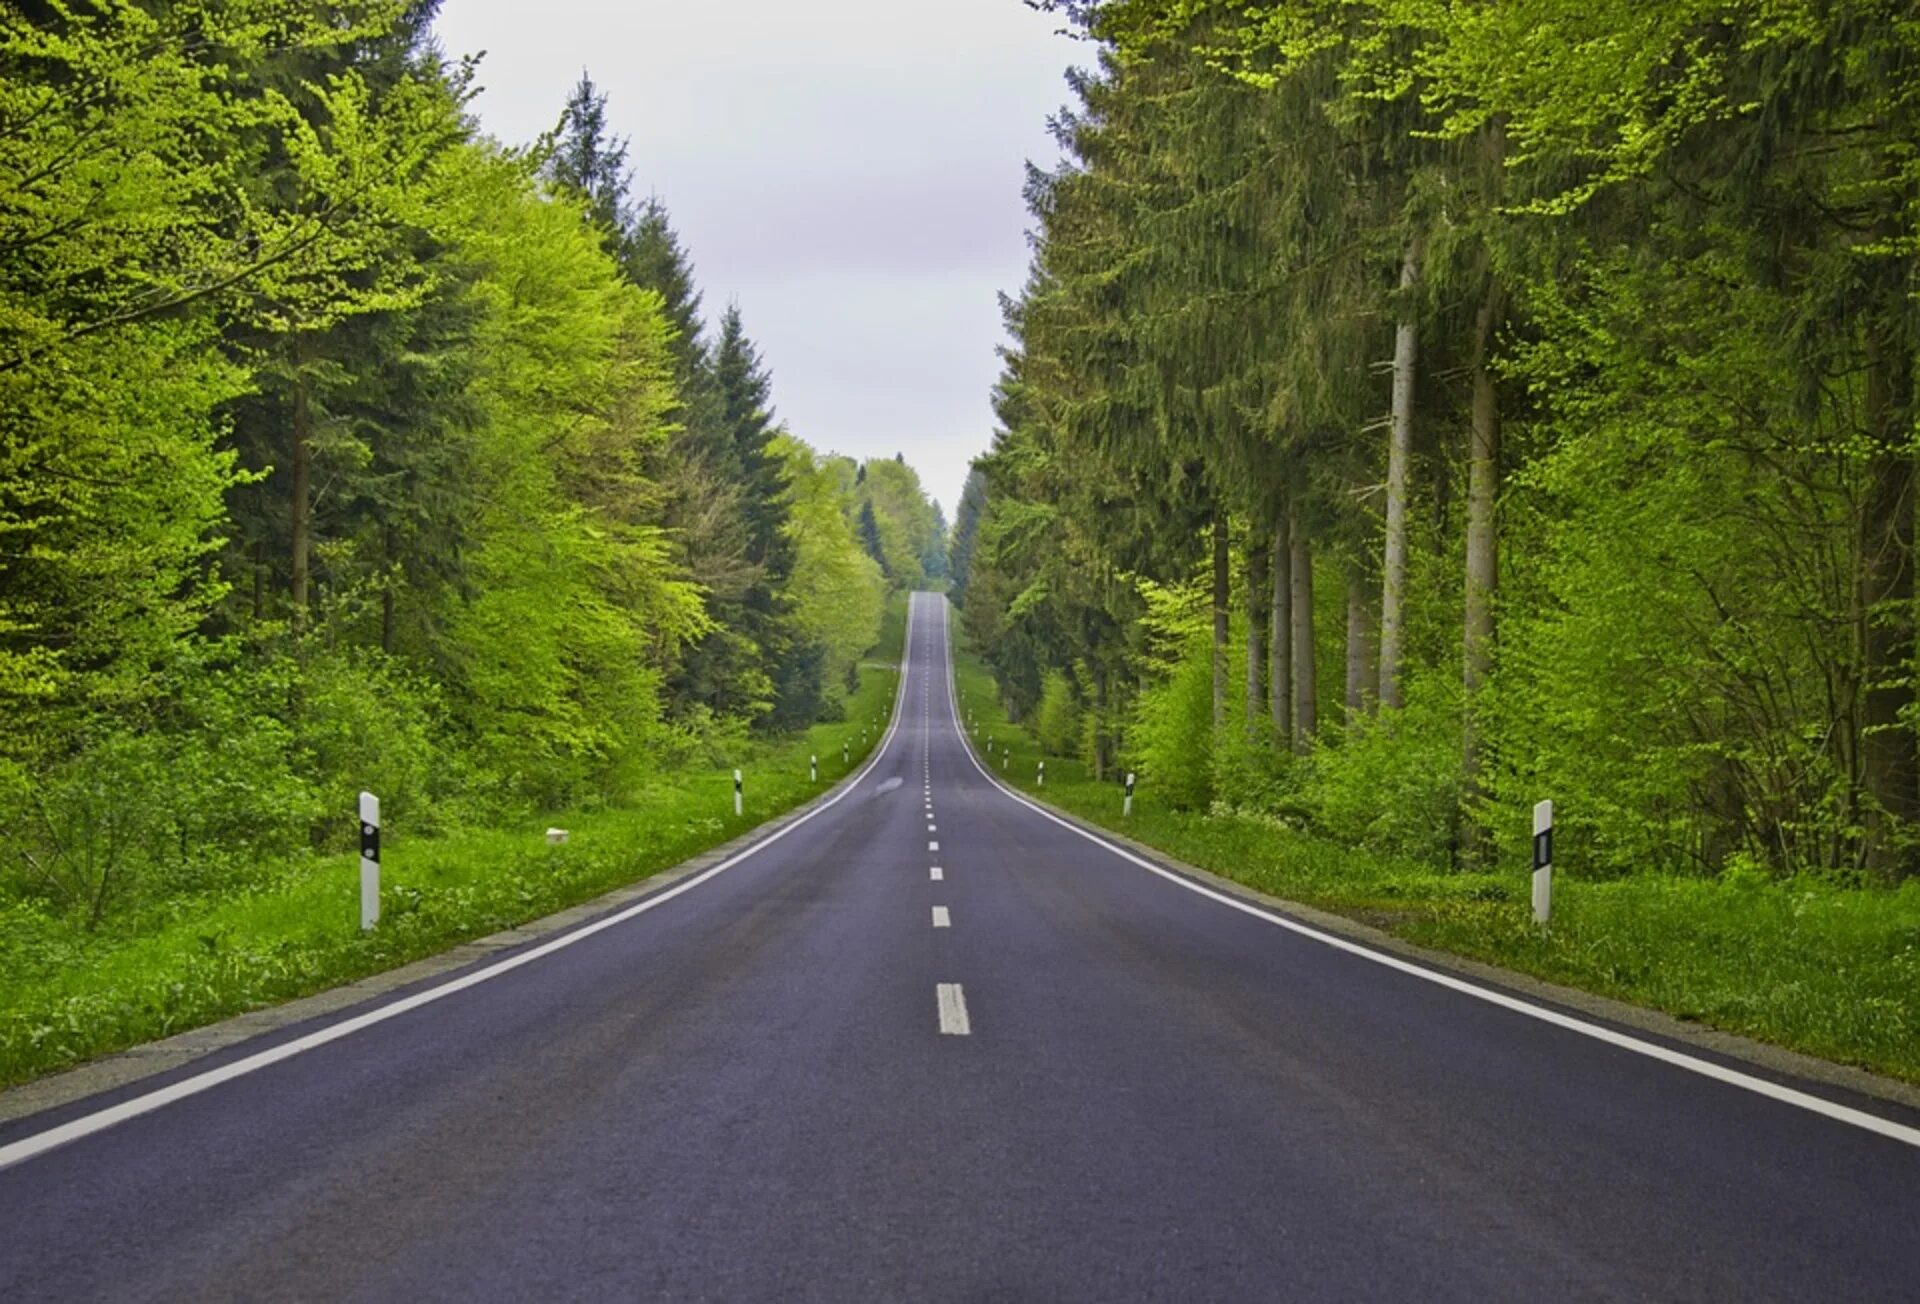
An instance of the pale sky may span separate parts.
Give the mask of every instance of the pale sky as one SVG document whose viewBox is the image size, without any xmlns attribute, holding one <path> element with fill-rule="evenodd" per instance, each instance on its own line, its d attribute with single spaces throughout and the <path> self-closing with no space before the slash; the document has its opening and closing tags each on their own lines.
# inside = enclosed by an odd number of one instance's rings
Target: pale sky
<svg viewBox="0 0 1920 1304">
<path fill-rule="evenodd" d="M 507 142 L 524 143 L 551 126 L 584 67 L 606 93 L 614 132 L 629 137 L 636 195 L 662 198 L 692 259 L 709 321 L 735 299 L 773 374 L 776 411 L 794 433 L 820 449 L 865 457 L 904 453 L 951 518 L 969 460 L 988 445 L 1002 328 L 995 294 L 1019 290 L 1029 259 L 1021 188 L 1028 159 L 1050 168 L 1057 157 L 1045 120 L 1068 99 L 1062 73 L 1091 52 L 1057 33 L 1060 21 L 1014 0 L 460 0 L 445 0 L 435 29 L 448 56 L 484 51 L 476 107 L 485 130 Z"/>
</svg>

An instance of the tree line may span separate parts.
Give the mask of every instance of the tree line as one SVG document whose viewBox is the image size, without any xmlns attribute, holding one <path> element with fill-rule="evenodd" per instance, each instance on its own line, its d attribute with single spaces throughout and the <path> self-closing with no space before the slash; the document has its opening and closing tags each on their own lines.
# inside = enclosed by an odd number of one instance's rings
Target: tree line
<svg viewBox="0 0 1920 1304">
<path fill-rule="evenodd" d="M 483 134 L 469 109 L 475 65 L 443 57 L 428 35 L 434 4 L 391 0 L 22 0 L 0 16 L 0 815 L 10 847 L 0 880 L 17 894 L 100 916 L 117 901 L 196 889 L 263 856 L 337 839 L 357 788 L 379 792 L 391 821 L 413 829 L 571 803 L 613 801 L 655 773 L 836 714 L 880 626 L 887 591 L 944 574 L 944 528 L 905 462 L 819 456 L 773 417 L 770 374 L 734 305 L 706 319 L 689 257 L 660 202 L 633 199 L 626 145 L 609 130 L 605 96 L 584 75 L 541 143 L 509 148 Z"/>
<path fill-rule="evenodd" d="M 1432 0 L 1114 0 L 1053 6 L 1096 55 L 1053 125 L 1066 161 L 1028 178 L 1036 249 L 1027 286 L 1004 309 L 1014 339 L 996 395 L 997 433 L 958 506 L 951 562 L 966 624 L 1013 710 L 1103 773 L 1134 764 L 1176 804 L 1241 808 L 1437 863 L 1524 859 L 1531 802 L 1556 799 L 1563 859 L 1587 873 L 1825 871 L 1865 879 L 1903 877 L 1920 865 L 1920 710 L 1915 697 L 1915 364 L 1920 335 L 1920 22 L 1892 0 L 1523 0 L 1475 7 Z"/>
</svg>

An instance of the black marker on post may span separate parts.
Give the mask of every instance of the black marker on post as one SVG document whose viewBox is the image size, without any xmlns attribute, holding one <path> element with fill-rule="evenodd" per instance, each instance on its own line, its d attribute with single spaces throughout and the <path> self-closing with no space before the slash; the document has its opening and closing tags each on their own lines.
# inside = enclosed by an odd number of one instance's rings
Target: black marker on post
<svg viewBox="0 0 1920 1304">
<path fill-rule="evenodd" d="M 380 821 L 378 797 L 364 791 L 359 794 L 360 848 L 360 925 L 363 931 L 371 930 L 378 922 L 380 911 Z"/>
</svg>

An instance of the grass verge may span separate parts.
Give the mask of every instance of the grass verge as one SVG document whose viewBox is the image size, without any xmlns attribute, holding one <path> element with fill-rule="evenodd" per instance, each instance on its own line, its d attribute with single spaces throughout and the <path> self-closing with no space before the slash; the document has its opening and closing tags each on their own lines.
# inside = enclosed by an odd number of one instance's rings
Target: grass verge
<svg viewBox="0 0 1920 1304">
<path fill-rule="evenodd" d="M 118 931 L 93 934 L 35 912 L 0 909 L 0 1084 L 14 1084 L 111 1052 L 377 973 L 557 911 L 678 864 L 822 793 L 861 764 L 882 736 L 893 705 L 905 628 L 905 601 L 895 597 L 875 651 L 889 659 L 866 663 L 844 718 L 788 739 L 751 745 L 725 768 L 663 774 L 619 808 L 551 813 L 512 825 L 412 841 L 397 838 L 383 847 L 381 923 L 368 935 L 358 929 L 357 856 L 317 856 L 289 862 L 280 873 L 259 876 L 268 886 L 243 893 L 175 901 Z M 743 815 L 733 815 L 731 764 L 745 772 Z M 549 824 L 569 829 L 569 843 L 549 846 L 543 838 Z M 809 757 L 819 756 L 819 781 L 809 779 Z"/>
<path fill-rule="evenodd" d="M 1530 923 L 1528 866 L 1487 873 L 1449 872 L 1349 848 L 1270 819 L 1168 810 L 1147 785 L 1137 788 L 1132 818 L 1123 819 L 1119 784 L 1094 781 L 1079 761 L 1044 754 L 1030 736 L 1007 721 L 986 668 L 956 646 L 956 681 L 962 718 L 974 720 L 976 745 L 995 744 L 991 765 L 1003 780 L 1095 825 L 1113 829 L 1190 864 L 1275 896 L 1342 914 L 1413 942 L 1902 1079 L 1920 1083 L 1920 881 L 1896 889 L 1842 888 L 1815 879 L 1735 881 L 1652 876 L 1593 883 L 1557 875 L 1552 928 L 1544 934 Z M 1040 760 L 1047 761 L 1044 789 L 1035 784 Z"/>
</svg>

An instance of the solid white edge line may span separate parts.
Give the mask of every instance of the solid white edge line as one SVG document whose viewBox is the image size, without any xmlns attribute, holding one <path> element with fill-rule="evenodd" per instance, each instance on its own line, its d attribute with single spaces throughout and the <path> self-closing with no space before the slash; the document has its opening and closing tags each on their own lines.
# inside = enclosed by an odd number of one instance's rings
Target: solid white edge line
<svg viewBox="0 0 1920 1304">
<path fill-rule="evenodd" d="M 959 724 L 950 635 L 944 643 L 950 715 L 968 760 L 994 788 L 1035 813 L 1119 857 L 1197 895 L 1322 944 L 1505 1009 L 1708 1078 L 1920 1148 L 1920 1129 L 1783 1085 L 1600 1025 L 1425 967 L 1306 925 L 1173 873 L 1055 814 L 1001 782 L 978 761 Z M 940 609 L 943 634 L 951 627 L 947 606 Z"/>
<path fill-rule="evenodd" d="M 939 983 L 936 990 L 940 1033 L 948 1035 L 970 1036 L 971 1028 L 962 985 L 958 983 Z"/>
<path fill-rule="evenodd" d="M 894 712 L 886 733 L 865 765 L 831 797 L 755 843 L 685 881 L 535 947 L 433 987 L 270 1048 L 189 1077 L 0 1147 L 0 1169 L 8 1168 L 46 1152 L 398 1016 L 500 976 L 649 911 L 702 884 L 766 848 L 851 795 L 884 758 L 902 720 L 912 662 L 913 607 L 910 603 Z"/>
</svg>

